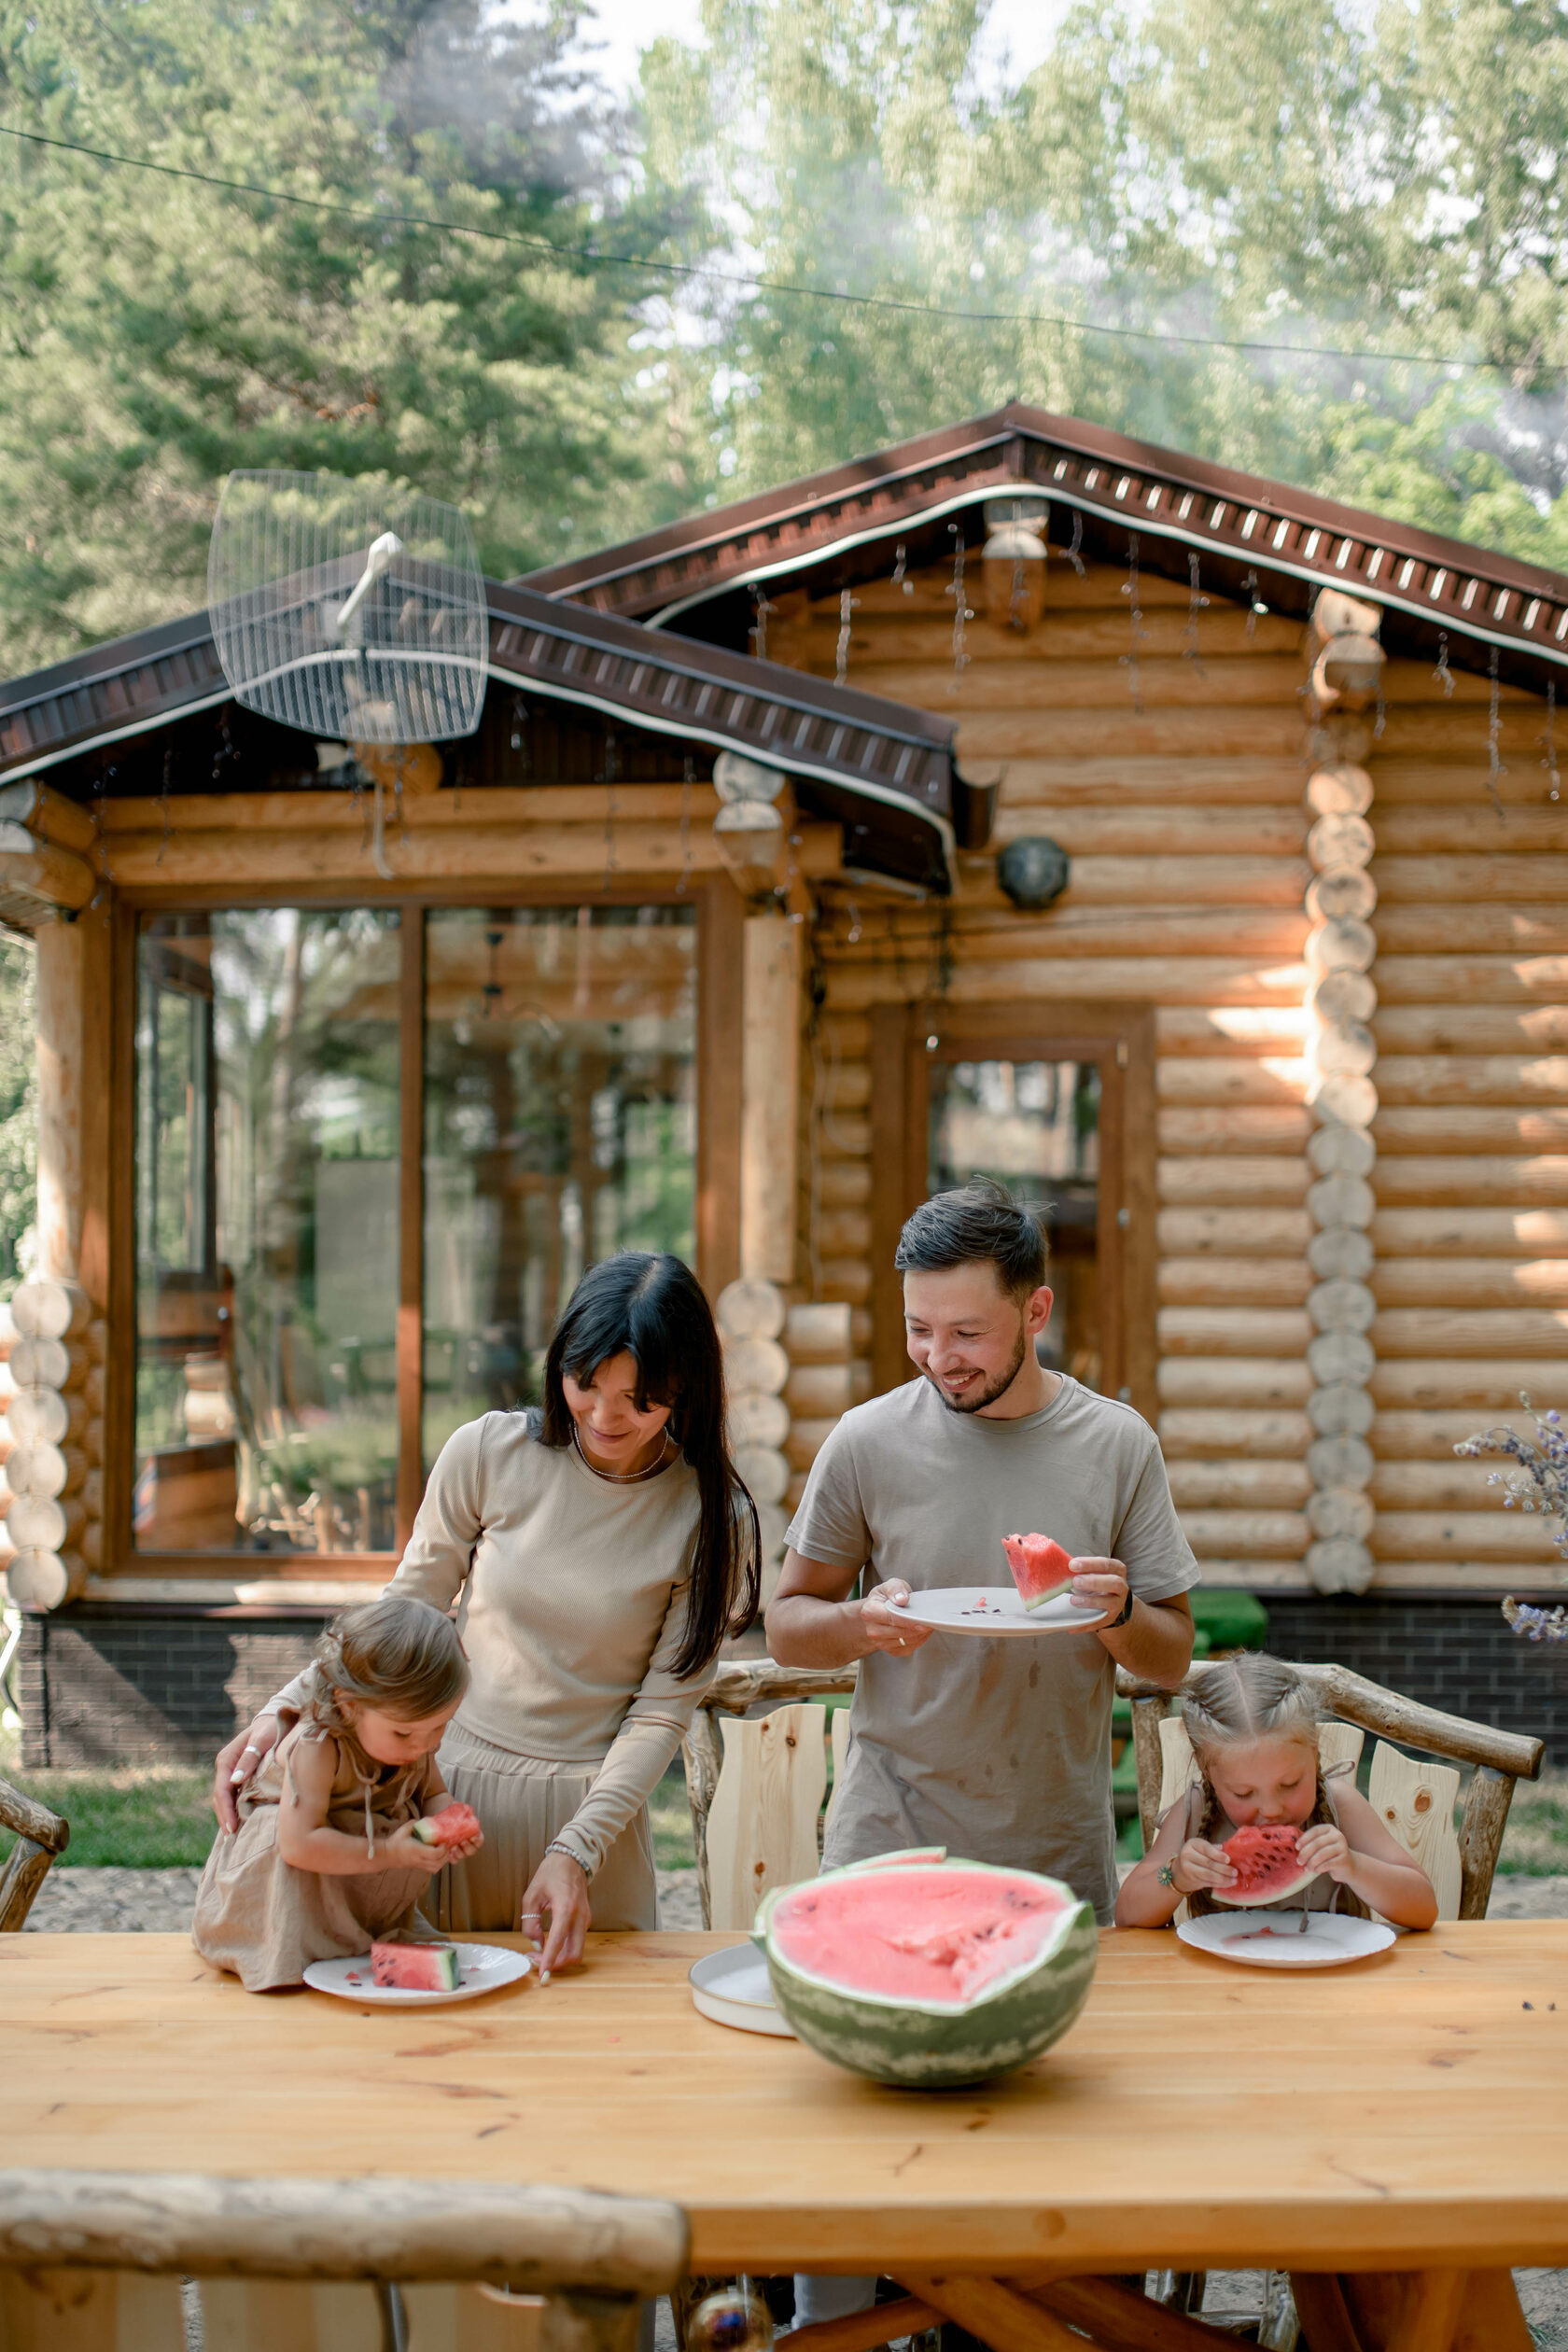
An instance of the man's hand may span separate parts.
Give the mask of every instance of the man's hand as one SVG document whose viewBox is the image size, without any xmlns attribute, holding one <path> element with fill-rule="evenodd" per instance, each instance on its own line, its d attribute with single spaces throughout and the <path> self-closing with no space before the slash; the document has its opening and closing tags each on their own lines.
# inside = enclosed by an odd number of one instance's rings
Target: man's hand
<svg viewBox="0 0 1568 2352">
<path fill-rule="evenodd" d="M 237 1801 L 239 1792 L 259 1768 L 266 1756 L 278 1742 L 280 1728 L 277 1717 L 264 1713 L 257 1716 L 248 1729 L 227 1743 L 216 1759 L 212 1796 L 214 1808 L 222 1829 L 232 1834 L 239 1827 Z"/>
<path fill-rule="evenodd" d="M 1110 1558 L 1090 1556 L 1072 1559 L 1070 1564 L 1072 1572 L 1071 1598 L 1077 1604 L 1103 1608 L 1108 1619 L 1116 1619 L 1126 1605 L 1128 1593 L 1127 1571 L 1121 1561 Z"/>
<path fill-rule="evenodd" d="M 859 1604 L 861 1624 L 867 1638 L 868 1648 L 898 1657 L 910 1655 L 929 1639 L 933 1629 L 909 1617 L 906 1612 L 911 1589 L 903 1579 L 884 1580 Z"/>
</svg>

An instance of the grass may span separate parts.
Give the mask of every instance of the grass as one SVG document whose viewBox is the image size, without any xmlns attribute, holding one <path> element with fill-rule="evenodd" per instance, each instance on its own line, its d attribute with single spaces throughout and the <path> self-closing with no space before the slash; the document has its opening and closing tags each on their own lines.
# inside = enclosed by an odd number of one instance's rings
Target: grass
<svg viewBox="0 0 1568 2352">
<path fill-rule="evenodd" d="M 1516 1788 L 1498 1867 L 1499 1874 L 1539 1876 L 1568 1874 L 1568 1771 L 1546 1772 L 1538 1783 L 1519 1783 Z"/>
</svg>

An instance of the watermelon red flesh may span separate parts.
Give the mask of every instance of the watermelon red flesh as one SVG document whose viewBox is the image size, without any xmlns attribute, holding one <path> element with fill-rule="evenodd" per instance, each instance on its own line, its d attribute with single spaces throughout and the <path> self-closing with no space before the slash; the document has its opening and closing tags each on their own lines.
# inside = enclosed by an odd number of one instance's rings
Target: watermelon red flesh
<svg viewBox="0 0 1568 2352">
<path fill-rule="evenodd" d="M 774 1932 L 781 1957 L 822 1984 L 924 2006 L 959 2007 L 973 2000 L 1001 1980 L 1037 1959 L 1055 1936 L 1066 1900 L 1054 1887 L 1018 1873 L 958 1874 L 940 1868 L 907 1868 L 851 1874 L 802 1886 L 774 1914 Z"/>
<path fill-rule="evenodd" d="M 390 1941 L 374 1941 L 371 1950 L 373 1978 L 377 1985 L 430 1992 L 456 1991 L 460 1983 L 455 1948 L 450 1944 Z"/>
<path fill-rule="evenodd" d="M 1235 1885 L 1211 1889 L 1215 1901 L 1228 1906 L 1252 1907 L 1280 1902 L 1310 1883 L 1316 1873 L 1302 1869 L 1299 1857 L 1299 1831 L 1295 1826 L 1285 1824 L 1252 1824 L 1238 1830 L 1224 1843 L 1224 1850 L 1239 1874 Z"/>
<path fill-rule="evenodd" d="M 429 1846 L 453 1846 L 480 1834 L 480 1825 L 477 1815 L 466 1803 L 455 1800 L 437 1813 L 424 1817 L 414 1825 L 413 1834 L 416 1841 Z"/>
<path fill-rule="evenodd" d="M 1036 1533 L 1003 1536 L 1003 1547 L 1014 1580 L 1028 1610 L 1038 1608 L 1071 1584 L 1071 1556 L 1049 1537 Z"/>
</svg>

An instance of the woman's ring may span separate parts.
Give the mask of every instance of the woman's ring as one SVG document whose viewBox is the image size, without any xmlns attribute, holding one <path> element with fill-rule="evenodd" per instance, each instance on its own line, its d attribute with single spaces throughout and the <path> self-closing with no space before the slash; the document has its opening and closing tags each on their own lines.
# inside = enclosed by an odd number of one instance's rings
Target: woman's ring
<svg viewBox="0 0 1568 2352">
<path fill-rule="evenodd" d="M 262 1752 L 255 1743 L 247 1743 L 242 1752 L 242 1756 L 252 1755 L 259 1755 Z"/>
</svg>

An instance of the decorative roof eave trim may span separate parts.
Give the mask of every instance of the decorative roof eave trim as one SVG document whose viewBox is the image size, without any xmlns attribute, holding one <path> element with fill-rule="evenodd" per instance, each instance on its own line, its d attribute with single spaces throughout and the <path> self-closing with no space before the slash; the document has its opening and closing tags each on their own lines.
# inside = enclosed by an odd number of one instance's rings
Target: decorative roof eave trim
<svg viewBox="0 0 1568 2352">
<path fill-rule="evenodd" d="M 723 527 L 676 525 L 623 547 L 596 568 L 593 558 L 532 575 L 536 592 L 602 612 L 616 610 L 659 627 L 725 593 L 801 572 L 842 552 L 893 538 L 913 526 L 1008 494 L 1041 495 L 1102 520 L 1311 585 L 1343 587 L 1421 623 L 1452 630 L 1460 639 L 1539 660 L 1554 671 L 1568 666 L 1568 576 L 1353 510 L 1266 479 L 1242 474 L 1019 405 L 782 487 L 778 493 L 736 503 Z M 726 567 L 721 551 L 763 539 L 781 549 Z M 709 577 L 679 587 L 669 574 L 706 567 Z M 834 509 L 846 515 L 842 530 L 830 525 Z"/>
<path fill-rule="evenodd" d="M 8 766 L 0 761 L 0 785 L 19 781 L 64 763 L 154 731 L 173 721 L 193 717 L 235 699 L 227 680 L 219 690 L 198 694 L 188 700 L 167 703 L 151 711 L 102 728 L 95 734 L 55 746 Z M 128 670 L 140 665 L 126 665 Z"/>
<path fill-rule="evenodd" d="M 1046 494 L 1052 501 L 1137 531 L 1140 537 L 1159 537 L 1192 549 L 1239 558 L 1243 553 L 1261 573 L 1291 577 L 1315 587 L 1338 586 L 1390 609 L 1454 631 L 1478 643 L 1535 655 L 1558 667 L 1568 668 L 1568 580 L 1555 597 L 1531 596 L 1522 589 L 1449 566 L 1417 564 L 1427 575 L 1447 573 L 1463 589 L 1477 579 L 1480 586 L 1523 606 L 1552 603 L 1560 610 L 1559 629 L 1547 638 L 1488 627 L 1466 614 L 1389 589 L 1359 573 L 1332 572 L 1274 554 L 1266 548 L 1241 550 L 1211 535 L 1104 504 L 1083 493 L 1053 485 Z M 909 529 L 912 519 L 933 521 L 1003 496 L 1017 478 L 1009 475 L 1003 483 L 978 484 L 919 507 L 917 512 L 833 539 L 830 548 L 736 572 L 649 614 L 641 625 L 661 632 L 685 614 L 720 595 L 798 571 L 827 555 L 896 538 Z M 1312 532 L 1292 519 L 1256 506 L 1244 510 L 1301 530 L 1305 538 Z M 1388 557 L 1392 576 L 1418 561 L 1396 552 Z M 1044 488 L 1033 483 L 1016 484 L 1021 495 Z M 1319 529 L 1318 536 L 1343 540 L 1347 535 Z M 1389 550 L 1373 547 L 1370 553 L 1389 555 Z"/>
</svg>

